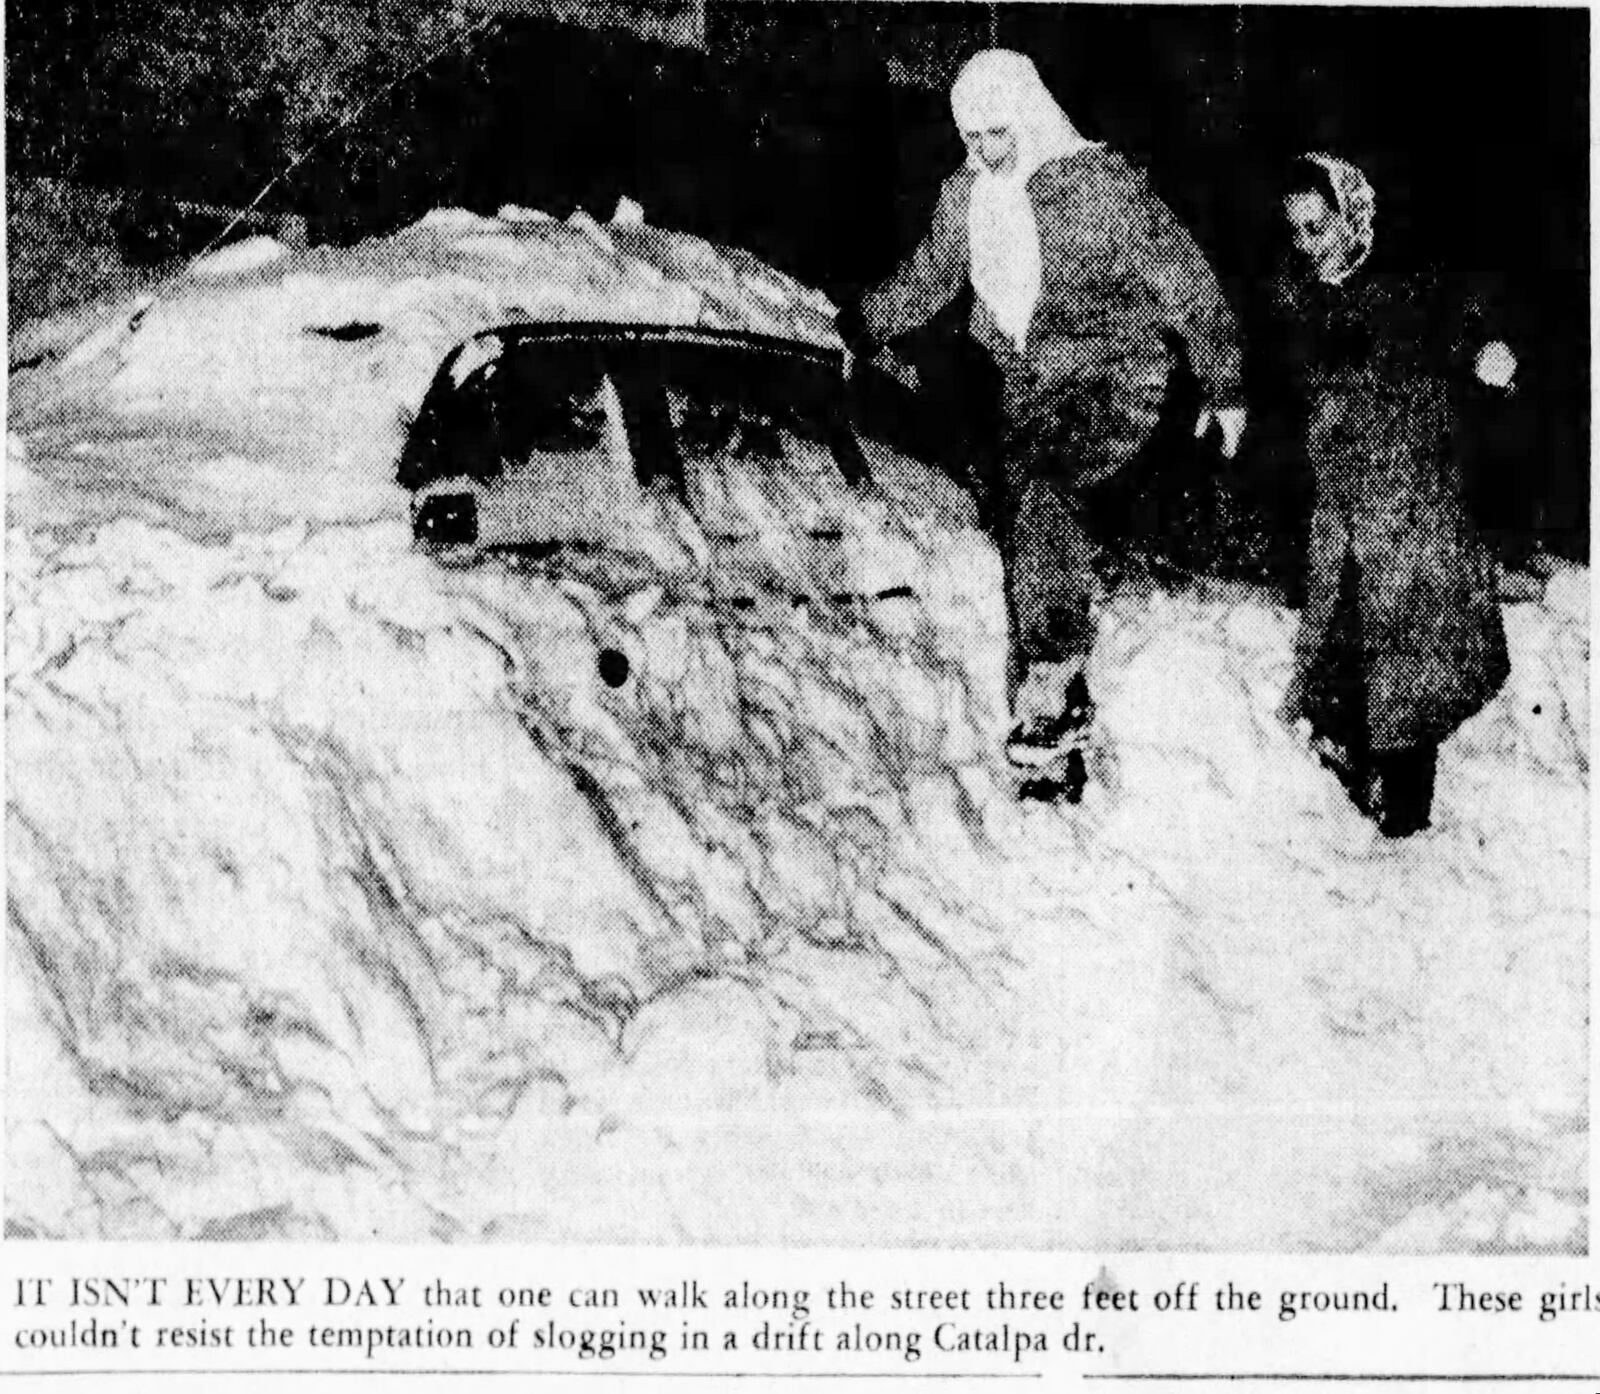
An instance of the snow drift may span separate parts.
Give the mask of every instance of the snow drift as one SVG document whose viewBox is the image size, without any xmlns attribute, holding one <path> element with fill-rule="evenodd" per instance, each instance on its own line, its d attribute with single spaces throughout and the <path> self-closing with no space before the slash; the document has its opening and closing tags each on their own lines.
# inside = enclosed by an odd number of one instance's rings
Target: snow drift
<svg viewBox="0 0 1600 1394">
<path fill-rule="evenodd" d="M 1544 603 L 1507 612 L 1515 666 L 1505 693 L 1444 749 L 1434 832 L 1385 845 L 1273 713 L 1287 680 L 1294 616 L 1242 586 L 1117 592 L 1104 604 L 1094 670 L 1109 759 L 1079 810 L 1017 807 L 1002 766 L 1004 630 L 999 563 L 965 499 L 940 476 L 869 442 L 876 484 L 863 495 L 830 472 L 731 475 L 697 515 L 663 498 L 613 547 L 451 568 L 413 549 L 394 469 L 405 424 L 445 353 L 480 328 L 529 317 L 715 324 L 834 343 L 827 302 L 749 259 L 673 233 L 507 210 L 494 220 L 450 210 L 352 250 L 300 252 L 258 239 L 221 252 L 152 304 L 118 304 L 37 327 L 12 385 L 7 488 L 8 1232 L 47 1237 L 404 1238 L 1287 1248 L 1582 1249 L 1586 1218 L 1587 571 L 1558 574 Z M 730 518 L 792 601 L 731 609 Z M 624 655 L 627 679 L 607 682 L 600 654 Z"/>
</svg>

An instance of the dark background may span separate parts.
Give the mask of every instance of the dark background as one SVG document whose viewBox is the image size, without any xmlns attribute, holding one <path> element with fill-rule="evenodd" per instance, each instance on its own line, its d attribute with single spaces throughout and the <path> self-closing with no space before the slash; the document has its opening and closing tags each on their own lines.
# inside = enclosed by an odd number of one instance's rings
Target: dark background
<svg viewBox="0 0 1600 1394">
<path fill-rule="evenodd" d="M 1583 557 L 1588 555 L 1588 11 L 912 4 L 706 4 L 699 44 L 686 47 L 515 14 L 381 95 L 402 64 L 377 62 L 342 77 L 368 106 L 345 127 L 293 120 L 308 83 L 291 63 L 269 81 L 252 71 L 250 42 L 225 7 L 112 0 L 7 0 L 8 205 L 24 206 L 32 179 L 108 197 L 108 223 L 124 257 L 154 261 L 195 250 L 220 229 L 216 210 L 241 207 L 294 156 L 310 154 L 260 205 L 263 216 L 301 215 L 314 241 L 345 241 L 396 227 L 443 203 L 490 211 L 510 201 L 564 215 L 580 205 L 604 220 L 621 194 L 638 199 L 651 221 L 743 245 L 842 300 L 888 272 L 922 232 L 939 183 L 963 157 L 948 111 L 948 84 L 966 55 L 992 44 L 1026 50 L 1079 128 L 1136 159 L 1197 238 L 1247 317 L 1260 275 L 1276 253 L 1275 184 L 1289 155 L 1320 148 L 1356 161 L 1377 189 L 1380 259 L 1395 266 L 1439 269 L 1493 298 L 1523 365 L 1514 396 L 1472 404 L 1474 498 L 1483 521 Z M 965 408 L 972 377 L 955 313 L 911 346 L 935 402 Z M 1234 471 L 1246 496 L 1271 496 L 1274 473 L 1296 468 L 1264 428 Z"/>
</svg>

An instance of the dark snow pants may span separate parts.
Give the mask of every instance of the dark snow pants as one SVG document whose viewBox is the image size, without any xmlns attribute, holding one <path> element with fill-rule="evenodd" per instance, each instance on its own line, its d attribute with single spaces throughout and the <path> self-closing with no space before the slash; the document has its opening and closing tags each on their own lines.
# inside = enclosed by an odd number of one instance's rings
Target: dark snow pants
<svg viewBox="0 0 1600 1394">
<path fill-rule="evenodd" d="M 1090 612 L 1094 547 L 1085 524 L 1085 493 L 1129 464 L 1147 446 L 1160 420 L 1166 392 L 1165 364 L 1100 363 L 1091 373 L 1053 372 L 1048 344 L 1044 353 L 1025 359 L 1013 354 L 1003 364 L 999 534 L 1013 634 L 1013 668 L 1020 676 L 1032 663 L 1065 661 L 1087 655 L 1094 638 Z"/>
</svg>

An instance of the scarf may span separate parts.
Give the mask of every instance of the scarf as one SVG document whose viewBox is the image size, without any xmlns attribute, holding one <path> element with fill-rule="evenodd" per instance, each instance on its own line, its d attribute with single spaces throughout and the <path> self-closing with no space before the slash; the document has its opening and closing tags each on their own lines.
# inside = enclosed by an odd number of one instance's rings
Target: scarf
<svg viewBox="0 0 1600 1394">
<path fill-rule="evenodd" d="M 1043 268 L 1037 223 L 1027 189 L 1028 180 L 1045 162 L 1068 155 L 1088 145 L 1055 101 L 1028 57 L 1005 49 L 980 52 L 965 64 L 952 89 L 952 112 L 962 133 L 1006 127 L 1017 140 L 1015 167 L 1001 174 L 993 173 L 974 152 L 967 161 L 975 176 L 967 214 L 973 289 L 1020 352 L 1041 290 Z"/>
<path fill-rule="evenodd" d="M 1335 195 L 1335 213 L 1343 224 L 1349 240 L 1349 250 L 1338 267 L 1320 278 L 1329 284 L 1339 285 L 1365 262 L 1372 249 L 1374 238 L 1375 194 L 1364 174 L 1356 167 L 1348 162 L 1323 153 L 1305 155 L 1306 160 L 1319 166 L 1326 172 Z"/>
</svg>

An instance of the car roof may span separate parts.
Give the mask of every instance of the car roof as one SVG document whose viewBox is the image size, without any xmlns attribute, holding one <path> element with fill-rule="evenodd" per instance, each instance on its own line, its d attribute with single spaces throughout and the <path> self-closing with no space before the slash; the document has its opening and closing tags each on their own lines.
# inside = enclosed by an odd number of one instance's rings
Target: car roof
<svg viewBox="0 0 1600 1394">
<path fill-rule="evenodd" d="M 495 336 L 509 347 L 563 344 L 646 346 L 665 345 L 718 349 L 741 353 L 770 355 L 810 363 L 843 374 L 844 350 L 801 340 L 741 330 L 679 325 L 592 321 L 564 322 L 516 322 L 481 331 L 466 342 Z"/>
</svg>

